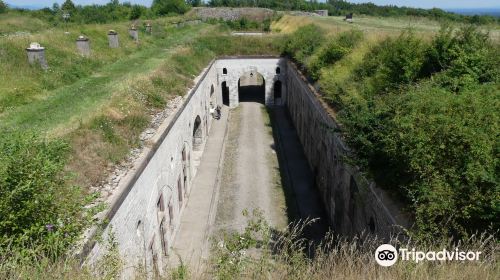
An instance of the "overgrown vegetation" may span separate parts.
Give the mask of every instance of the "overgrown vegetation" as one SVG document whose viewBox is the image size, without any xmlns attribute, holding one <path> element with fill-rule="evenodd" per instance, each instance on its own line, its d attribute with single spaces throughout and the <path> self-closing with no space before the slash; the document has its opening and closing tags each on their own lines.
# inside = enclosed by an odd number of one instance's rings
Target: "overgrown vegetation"
<svg viewBox="0 0 500 280">
<path fill-rule="evenodd" d="M 325 44 L 323 44 L 319 50 L 306 62 L 308 71 L 309 71 L 311 77 L 316 80 L 320 78 L 320 70 L 326 66 L 331 65 L 340 60 L 351 52 L 352 50 L 363 37 L 363 33 L 359 31 L 353 31 L 351 32 L 341 33 L 338 35 L 328 39 L 329 41 Z"/>
<path fill-rule="evenodd" d="M 162 16 L 170 14 L 183 14 L 187 12 L 190 8 L 190 6 L 188 6 L 187 2 L 183 0 L 153 0 L 152 7 L 153 12 L 158 15 Z"/>
<path fill-rule="evenodd" d="M 226 21 L 219 19 L 221 20 L 214 20 L 216 19 L 209 20 L 209 22 L 214 23 L 220 22 L 221 23 L 225 25 L 229 28 L 233 30 L 244 31 L 262 31 L 267 32 L 271 31 L 270 29 L 271 19 L 266 19 L 262 21 L 258 21 L 245 18 L 247 17 L 242 17 L 241 19 L 237 20 L 230 20 Z"/>
<path fill-rule="evenodd" d="M 320 38 L 321 31 L 311 25 L 300 28 L 290 36 L 286 46 L 288 53 L 305 66 L 312 79 L 318 80 L 325 97 L 337 111 L 347 141 L 357 152 L 359 164 L 365 167 L 380 185 L 395 191 L 409 203 L 411 210 L 416 216 L 416 234 L 420 237 L 450 236 L 463 237 L 479 231 L 497 231 L 500 227 L 497 218 L 500 214 L 498 139 L 500 99 L 499 90 L 500 68 L 499 45 L 491 42 L 488 35 L 472 26 L 465 26 L 458 29 L 445 25 L 439 33 L 429 42 L 417 36 L 410 29 L 395 37 L 390 37 L 374 43 L 361 41 L 361 35 L 355 30 L 342 33 L 323 44 L 310 42 L 306 39 Z M 355 52 L 365 52 L 361 57 Z"/>
<path fill-rule="evenodd" d="M 291 35 L 285 43 L 284 53 L 291 56 L 301 64 L 306 65 L 307 63 L 306 59 L 312 55 L 320 46 L 323 40 L 324 36 L 321 29 L 315 25 L 311 24 L 302 27 L 296 32 Z"/>
<path fill-rule="evenodd" d="M 320 245 L 315 246 L 307 240 L 302 237 L 305 228 L 315 221 L 304 221 L 290 225 L 283 231 L 276 230 L 269 226 L 259 213 L 254 211 L 249 217 L 248 223 L 243 232 L 223 232 L 214 240 L 213 253 L 208 271 L 199 279 L 337 279 L 364 279 L 368 277 L 388 279 L 465 279 L 477 277 L 483 279 L 494 279 L 499 272 L 495 261 L 498 256 L 498 245 L 492 236 L 484 235 L 474 235 L 458 244 L 449 239 L 436 239 L 431 242 L 424 242 L 413 240 L 402 241 L 394 237 L 388 242 L 381 240 L 373 236 L 361 235 L 349 239 L 331 234 L 327 235 Z M 480 262 L 443 262 L 438 264 L 429 261 L 417 264 L 407 261 L 398 260 L 396 264 L 389 268 L 379 266 L 375 261 L 373 254 L 378 246 L 384 243 L 388 243 L 398 248 L 415 248 L 422 251 L 439 251 L 446 247 L 448 251 L 453 251 L 457 248 L 463 251 L 482 251 Z"/>
<path fill-rule="evenodd" d="M 73 279 L 84 280 L 101 279 L 106 280 L 119 278 L 123 267 L 123 262 L 118 250 L 117 244 L 113 235 L 109 235 L 108 239 L 103 241 L 107 252 L 91 266 L 90 265 L 82 266 L 80 260 L 74 257 L 70 251 L 63 254 L 56 255 L 41 250 L 27 257 L 23 251 L 6 250 L 0 249 L 0 278 L 3 279 L 64 279 Z"/>
<path fill-rule="evenodd" d="M 65 165 L 69 148 L 67 144 L 60 140 L 45 140 L 33 133 L 14 131 L 3 131 L 0 135 L 0 214 L 2 218 L 0 222 L 0 245 L 1 259 L 9 258 L 11 253 L 20 252 L 25 257 L 29 258 L 41 252 L 49 252 L 51 256 L 55 257 L 63 252 L 78 239 L 81 231 L 88 224 L 84 218 L 83 206 L 89 202 L 78 187 L 67 184 L 63 170 Z M 34 252 L 27 248 L 37 248 Z"/>
</svg>

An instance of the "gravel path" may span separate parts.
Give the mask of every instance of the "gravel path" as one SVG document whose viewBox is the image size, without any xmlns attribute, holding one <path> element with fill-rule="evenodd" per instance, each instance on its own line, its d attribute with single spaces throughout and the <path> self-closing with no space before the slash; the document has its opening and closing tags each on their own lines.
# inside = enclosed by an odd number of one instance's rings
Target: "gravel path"
<svg viewBox="0 0 500 280">
<path fill-rule="evenodd" d="M 247 220 L 242 214 L 245 209 L 250 213 L 255 209 L 261 210 L 266 220 L 276 227 L 284 227 L 287 223 L 284 194 L 280 183 L 278 170 L 279 166 L 276 154 L 273 148 L 274 142 L 268 116 L 262 104 L 254 102 L 241 102 L 238 109 L 232 111 L 229 126 L 229 138 L 227 142 L 223 177 L 217 215 L 217 224 L 219 228 L 240 230 L 245 227 Z"/>
</svg>

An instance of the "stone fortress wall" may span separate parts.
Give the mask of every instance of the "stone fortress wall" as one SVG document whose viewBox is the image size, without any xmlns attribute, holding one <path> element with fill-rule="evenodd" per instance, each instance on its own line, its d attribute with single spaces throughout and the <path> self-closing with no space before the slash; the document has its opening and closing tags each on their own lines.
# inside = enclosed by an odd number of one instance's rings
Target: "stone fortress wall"
<svg viewBox="0 0 500 280">
<path fill-rule="evenodd" d="M 109 221 L 101 239 L 107 240 L 110 232 L 115 236 L 120 255 L 126 260 L 124 275 L 130 274 L 134 266 L 156 264 L 160 267 L 165 266 L 169 247 L 173 242 L 178 229 L 181 215 L 192 188 L 191 183 L 196 171 L 196 166 L 202 152 L 212 121 L 209 111 L 211 101 L 215 107 L 221 100 L 220 90 L 214 82 L 217 78 L 212 62 L 204 73 L 196 86 L 185 99 L 182 106 L 169 116 L 158 129 L 157 133 L 150 141 L 150 146 L 146 147 L 134 168 L 119 184 L 118 190 L 109 203 L 110 207 L 104 218 Z M 107 251 L 106 242 L 91 243 L 87 260 L 90 264 L 95 261 Z"/>
<path fill-rule="evenodd" d="M 166 266 L 168 256 L 180 224 L 180 218 L 193 187 L 191 183 L 196 173 L 196 168 L 200 161 L 213 118 L 210 114 L 210 108 L 222 104 L 222 83 L 226 84 L 231 102 L 231 107 L 236 107 L 238 103 L 238 81 L 241 75 L 250 71 L 260 73 L 266 80 L 266 99 L 269 104 L 274 104 L 272 92 L 273 83 L 269 82 L 283 79 L 284 74 L 276 74 L 276 67 L 286 66 L 286 61 L 280 58 L 254 58 L 253 60 L 229 58 L 213 61 L 198 78 L 198 83 L 185 98 L 182 106 L 164 120 L 157 132 L 136 162 L 134 167 L 119 183 L 117 190 L 109 199 L 109 209 L 100 215 L 100 219 L 108 221 L 101 238 L 103 241 L 108 240 L 111 233 L 115 238 L 119 252 L 125 261 L 123 275 L 133 275 L 134 270 L 140 265 L 150 268 L 156 265 L 159 271 Z M 107 242 L 95 242 L 90 239 L 86 243 L 82 255 L 87 255 L 86 263 L 94 263 L 107 252 Z M 97 228 L 87 235 L 91 237 L 97 236 Z"/>
<path fill-rule="evenodd" d="M 324 203 L 330 224 L 337 233 L 350 236 L 364 232 L 376 234 L 381 237 L 387 238 L 393 233 L 398 232 L 398 225 L 407 226 L 407 219 L 385 192 L 377 187 L 362 174 L 358 168 L 349 164 L 346 159 L 350 154 L 349 148 L 345 145 L 338 131 L 339 127 L 328 108 L 321 100 L 315 89 L 308 83 L 306 79 L 292 62 L 288 62 L 286 84 L 288 93 L 286 105 L 290 116 L 296 128 L 310 166 L 315 178 L 316 184 Z"/>
</svg>

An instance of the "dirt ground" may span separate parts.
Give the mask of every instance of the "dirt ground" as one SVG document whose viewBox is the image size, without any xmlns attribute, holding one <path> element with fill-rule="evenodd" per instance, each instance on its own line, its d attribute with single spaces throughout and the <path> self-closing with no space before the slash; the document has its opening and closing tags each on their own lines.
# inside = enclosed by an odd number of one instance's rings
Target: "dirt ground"
<svg viewBox="0 0 500 280">
<path fill-rule="evenodd" d="M 229 133 L 226 145 L 224 168 L 221 185 L 219 203 L 217 212 L 216 225 L 217 229 L 238 230 L 244 229 L 247 219 L 241 214 L 245 209 L 250 213 L 255 209 L 260 209 L 268 222 L 273 226 L 279 228 L 285 227 L 288 222 L 286 214 L 285 198 L 279 174 L 279 164 L 274 148 L 274 141 L 272 135 L 272 129 L 268 115 L 263 105 L 257 102 L 242 102 L 237 109 L 232 111 L 229 123 Z"/>
</svg>

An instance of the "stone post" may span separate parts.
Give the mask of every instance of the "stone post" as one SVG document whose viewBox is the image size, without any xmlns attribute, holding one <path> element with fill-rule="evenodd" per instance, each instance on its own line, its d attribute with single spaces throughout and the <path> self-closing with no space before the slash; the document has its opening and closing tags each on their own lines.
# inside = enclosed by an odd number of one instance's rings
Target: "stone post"
<svg viewBox="0 0 500 280">
<path fill-rule="evenodd" d="M 45 48 L 41 47 L 39 43 L 34 42 L 34 43 L 29 44 L 31 45 L 26 49 L 27 53 L 28 59 L 29 64 L 33 65 L 38 62 L 40 64 L 41 68 L 45 70 L 48 69 L 48 65 L 45 56 Z"/>
<path fill-rule="evenodd" d="M 152 34 L 152 25 L 149 23 L 147 23 L 146 26 L 146 33 L 151 34 Z"/>
<path fill-rule="evenodd" d="M 132 26 L 129 30 L 129 35 L 135 40 L 133 41 L 138 41 L 139 39 L 139 34 L 137 28 L 134 26 Z"/>
<path fill-rule="evenodd" d="M 76 41 L 76 44 L 77 48 L 81 55 L 86 57 L 90 56 L 90 42 L 88 38 L 84 36 L 79 36 Z"/>
<path fill-rule="evenodd" d="M 112 48 L 117 48 L 119 47 L 119 43 L 118 34 L 115 30 L 110 30 L 108 33 L 109 47 Z"/>
</svg>

